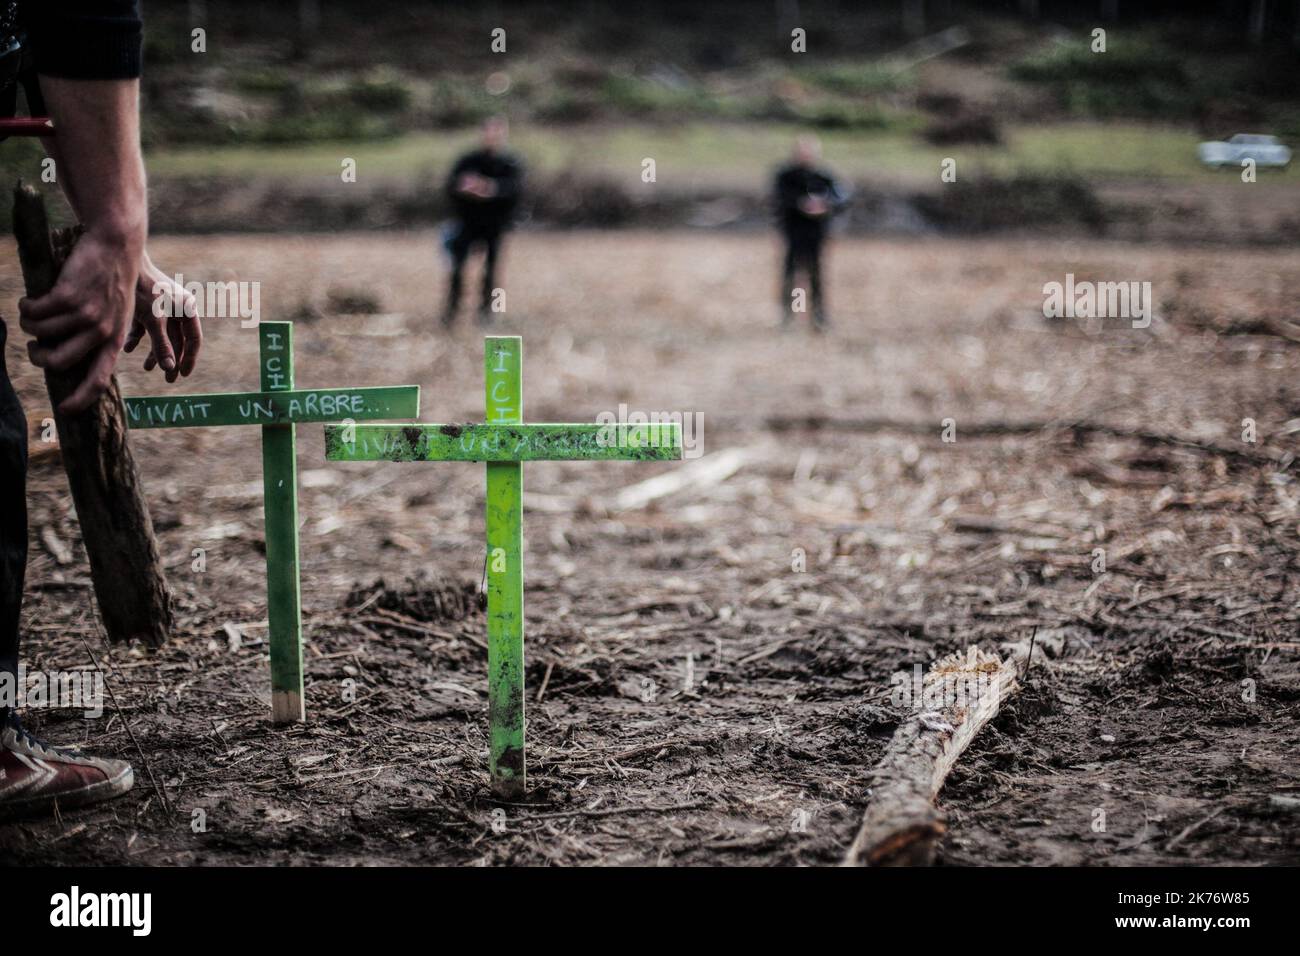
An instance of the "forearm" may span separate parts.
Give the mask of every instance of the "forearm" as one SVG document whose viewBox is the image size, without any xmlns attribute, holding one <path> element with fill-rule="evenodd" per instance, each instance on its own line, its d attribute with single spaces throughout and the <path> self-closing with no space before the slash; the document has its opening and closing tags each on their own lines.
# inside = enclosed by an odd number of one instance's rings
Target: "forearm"
<svg viewBox="0 0 1300 956">
<path fill-rule="evenodd" d="M 138 256 L 143 250 L 147 227 L 145 172 L 139 146 L 138 80 L 74 80 L 42 75 L 40 82 L 57 133 L 51 153 L 55 159 L 57 180 L 86 231 L 123 246 L 124 251 Z"/>
<path fill-rule="evenodd" d="M 40 298 L 19 300 L 20 327 L 33 338 L 27 345 L 32 362 L 43 369 L 75 375 L 80 383 L 59 408 L 68 415 L 84 411 L 109 384 L 121 348 L 133 349 L 147 330 L 153 344 L 144 368 L 163 367 L 169 382 L 193 369 L 201 341 L 201 329 L 191 300 L 179 316 L 158 316 L 154 309 L 158 285 L 168 281 L 144 253 L 147 223 L 145 174 L 139 144 L 139 86 L 142 25 L 136 0 L 38 0 L 18 7 L 36 55 L 36 68 L 47 109 L 55 125 L 55 138 L 49 145 L 56 164 L 56 177 L 85 231 L 64 263 L 54 288 Z"/>
</svg>

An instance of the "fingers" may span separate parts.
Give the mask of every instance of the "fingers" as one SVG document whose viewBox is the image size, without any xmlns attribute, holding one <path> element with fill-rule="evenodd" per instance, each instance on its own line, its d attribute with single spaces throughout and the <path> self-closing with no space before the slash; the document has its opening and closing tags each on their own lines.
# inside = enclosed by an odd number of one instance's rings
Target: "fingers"
<svg viewBox="0 0 1300 956">
<path fill-rule="evenodd" d="M 76 334 L 56 344 L 48 346 L 42 345 L 39 339 L 28 343 L 29 358 L 33 364 L 40 368 L 55 371 L 64 371 L 76 365 L 99 346 L 103 344 L 103 337 L 97 329 L 89 329 Z"/>
<path fill-rule="evenodd" d="M 184 376 L 189 376 L 196 366 L 203 339 L 201 322 L 197 315 L 187 313 L 186 317 L 179 320 L 183 330 L 185 343 L 179 366 L 180 374 Z"/>
<path fill-rule="evenodd" d="M 176 360 L 176 356 L 184 356 L 185 341 L 180 320 L 173 318 L 167 322 L 167 335 L 172 352 L 172 359 L 170 368 L 160 360 L 165 372 L 165 379 L 169 384 L 174 383 L 179 376 L 179 371 Z"/>
<path fill-rule="evenodd" d="M 133 352 L 147 333 L 147 329 L 144 323 L 137 318 L 133 323 L 127 338 L 123 345 L 122 351 L 129 354 Z M 158 366 L 151 346 L 143 364 L 143 369 L 147 372 Z"/>
<path fill-rule="evenodd" d="M 152 357 L 156 366 L 161 366 L 169 376 L 168 381 L 174 380 L 174 372 L 176 365 L 176 358 L 171 338 L 168 333 L 169 327 L 174 319 L 165 320 L 150 313 L 143 321 L 150 337 L 152 348 Z"/>
<path fill-rule="evenodd" d="M 68 291 L 61 286 L 57 286 L 39 299 L 21 298 L 18 304 L 19 312 L 22 319 L 38 322 L 63 313 L 74 312 L 76 303 Z"/>
<path fill-rule="evenodd" d="M 64 414 L 76 414 L 90 407 L 108 386 L 116 363 L 117 349 L 110 345 L 100 349 L 91 363 L 83 380 L 70 396 L 60 404 L 59 411 Z"/>
<path fill-rule="evenodd" d="M 87 309 L 83 303 L 99 299 L 57 288 L 39 299 L 24 298 L 19 304 L 20 327 L 36 340 L 28 344 L 29 355 L 34 365 L 53 371 L 67 371 L 90 359 L 91 364 L 75 393 L 59 407 L 72 413 L 88 407 L 107 385 L 116 363 L 116 343 L 120 342 L 122 351 L 132 354 L 148 334 L 151 348 L 143 363 L 145 372 L 161 367 L 169 384 L 194 372 L 203 344 L 203 331 L 195 297 L 177 285 L 173 291 L 173 305 L 160 317 L 155 315 L 156 284 L 145 287 L 143 274 L 136 290 L 136 312 L 128 326 L 115 325 L 112 332 L 98 309 Z"/>
<path fill-rule="evenodd" d="M 20 318 L 19 325 L 23 331 L 51 347 L 81 331 L 94 332 L 101 328 L 92 310 L 83 304 L 79 305 L 75 299 L 64 295 L 57 289 L 39 300 L 22 299 L 19 304 Z M 97 331 L 101 342 L 105 332 Z"/>
<path fill-rule="evenodd" d="M 196 297 L 183 287 L 163 277 L 150 263 L 150 270 L 141 273 L 135 316 L 136 322 L 141 323 L 151 338 L 151 351 L 144 364 L 146 372 L 161 366 L 170 384 L 182 375 L 189 375 L 195 367 L 202 337 Z M 159 296 L 167 297 L 161 309 Z"/>
<path fill-rule="evenodd" d="M 145 372 L 161 366 L 164 371 L 167 382 L 173 383 L 181 376 L 187 376 L 195 369 L 202 340 L 201 322 L 196 315 L 188 315 L 183 318 L 172 318 L 160 323 L 157 332 L 150 323 L 145 323 L 153 344 L 144 364 Z M 139 341 L 140 335 L 134 327 L 124 351 L 131 352 Z"/>
<path fill-rule="evenodd" d="M 133 321 L 127 337 L 123 345 L 123 352 L 128 353 L 132 353 L 146 333 L 145 325 L 138 318 Z"/>
<path fill-rule="evenodd" d="M 84 326 L 84 321 L 74 313 L 64 312 L 39 320 L 20 314 L 19 326 L 27 334 L 51 344 L 66 337 Z"/>
</svg>

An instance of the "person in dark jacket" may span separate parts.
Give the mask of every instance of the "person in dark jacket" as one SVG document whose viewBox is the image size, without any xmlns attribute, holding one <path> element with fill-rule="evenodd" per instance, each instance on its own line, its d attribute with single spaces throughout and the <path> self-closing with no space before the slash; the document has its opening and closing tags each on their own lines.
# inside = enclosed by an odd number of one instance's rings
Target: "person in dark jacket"
<svg viewBox="0 0 1300 956">
<path fill-rule="evenodd" d="M 846 196 L 832 176 L 818 166 L 820 146 L 814 137 L 801 137 L 796 143 L 792 161 L 777 172 L 774 188 L 778 219 L 786 244 L 783 269 L 781 310 L 783 325 L 789 325 L 799 304 L 796 298 L 795 274 L 802 269 L 809 285 L 814 330 L 823 331 L 828 324 L 821 267 L 821 254 L 831 220 L 846 205 Z"/>
<path fill-rule="evenodd" d="M 523 170 L 520 160 L 505 149 L 508 136 L 507 121 L 501 117 L 492 117 L 482 127 L 480 147 L 460 157 L 449 174 L 445 189 L 453 211 L 455 222 L 445 244 L 452 261 L 452 272 L 443 322 L 447 327 L 454 323 L 461 298 L 464 266 L 474 246 L 482 246 L 485 256 L 479 311 L 480 322 L 487 323 L 490 319 L 502 238 L 512 223 L 521 193 Z"/>
<path fill-rule="evenodd" d="M 162 368 L 168 381 L 191 373 L 200 350 L 201 330 L 192 298 L 151 262 L 146 251 L 147 217 L 144 168 L 140 148 L 138 111 L 142 24 L 136 0 L 21 0 L 0 5 L 0 85 L 11 84 L 19 72 L 31 105 L 43 99 L 57 134 L 43 142 L 56 164 L 57 180 L 84 230 L 47 295 L 19 301 L 19 326 L 32 338 L 26 351 L 35 366 L 76 374 L 80 384 L 59 408 L 65 415 L 81 414 L 108 385 L 122 351 L 133 351 L 147 332 L 151 345 L 145 369 Z M 44 744 L 23 727 L 15 708 L 21 703 L 19 657 L 20 619 L 28 545 L 26 502 L 27 421 L 3 362 L 6 323 L 0 319 L 0 819 L 97 802 L 126 792 L 133 784 L 133 770 L 126 761 L 101 759 Z M 183 314 L 167 319 L 153 313 L 159 286 L 169 287 Z M 16 106 L 13 86 L 4 86 L 0 95 L 6 111 Z"/>
</svg>

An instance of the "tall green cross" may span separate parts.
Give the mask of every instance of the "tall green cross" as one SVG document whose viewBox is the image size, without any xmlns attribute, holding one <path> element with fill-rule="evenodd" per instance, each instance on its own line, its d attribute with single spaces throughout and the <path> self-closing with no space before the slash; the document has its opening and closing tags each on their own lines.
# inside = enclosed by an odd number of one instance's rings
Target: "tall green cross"
<svg viewBox="0 0 1300 956">
<path fill-rule="evenodd" d="M 494 791 L 506 798 L 522 795 L 526 787 L 524 675 L 522 528 L 522 462 L 544 460 L 674 460 L 682 458 L 680 425 L 522 424 L 522 340 L 518 337 L 488 337 L 485 341 L 486 424 L 439 424 L 326 427 L 326 459 L 340 461 L 469 461 L 486 463 L 486 546 L 490 769 Z"/>
<path fill-rule="evenodd" d="M 295 390 L 291 322 L 262 322 L 259 329 L 260 392 L 125 398 L 130 428 L 150 428 L 257 425 L 262 427 L 265 545 L 273 722 L 284 723 L 305 720 L 303 683 L 296 456 L 296 423 L 415 418 L 419 413 L 419 386 Z"/>
</svg>

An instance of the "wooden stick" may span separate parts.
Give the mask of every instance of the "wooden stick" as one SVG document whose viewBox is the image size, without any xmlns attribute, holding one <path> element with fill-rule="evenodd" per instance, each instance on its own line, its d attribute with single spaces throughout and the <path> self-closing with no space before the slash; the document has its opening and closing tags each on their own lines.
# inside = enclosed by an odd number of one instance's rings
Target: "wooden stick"
<svg viewBox="0 0 1300 956">
<path fill-rule="evenodd" d="M 843 865 L 930 865 L 938 840 L 945 831 L 943 818 L 933 802 L 958 757 L 1018 688 L 1015 658 L 1004 660 L 971 646 L 964 651 L 935 662 L 920 686 L 921 700 L 913 700 L 914 714 L 900 725 L 873 773 L 876 781 L 860 830 L 844 858 Z"/>
<path fill-rule="evenodd" d="M 326 429 L 327 453 L 332 460 L 443 461 L 489 462 L 621 460 L 646 461 L 679 459 L 682 455 L 680 426 L 676 424 L 650 425 L 612 425 L 569 423 L 527 424 L 493 421 L 485 424 L 461 424 L 367 425 L 349 429 Z"/>
<path fill-rule="evenodd" d="M 296 424 L 292 422 L 262 426 L 262 436 L 267 590 L 272 696 L 272 721 L 278 724 L 305 721 L 303 681 L 296 458 Z M 268 392 L 293 390 L 294 383 L 292 322 L 263 322 L 259 328 L 261 390 Z"/>
<path fill-rule="evenodd" d="M 91 569 L 91 575 L 104 629 L 111 641 L 124 642 L 137 639 L 154 648 L 166 640 L 174 623 L 174 614 L 140 477 L 127 438 L 127 425 L 116 377 L 94 405 L 76 416 L 60 414 L 57 406 L 73 392 L 81 380 L 77 372 L 61 373 L 46 371 L 45 379 L 60 442 L 60 448 Z M 43 199 L 37 191 L 19 183 L 14 192 L 13 225 L 28 298 L 38 298 L 52 289 L 63 261 L 76 235 L 62 230 L 52 244 Z"/>
<path fill-rule="evenodd" d="M 490 773 L 495 793 L 505 799 L 522 796 L 526 789 L 522 539 L 522 464 L 518 461 L 490 461 L 486 463 L 486 525 L 488 580 L 488 658 L 490 749 Z M 516 424 L 522 422 L 522 339 L 518 337 L 488 337 L 485 350 L 486 417 L 489 424 Z"/>
<path fill-rule="evenodd" d="M 313 422 L 336 422 L 346 419 L 377 418 L 408 418 L 418 416 L 418 386 L 333 388 L 235 393 L 191 394 L 168 396 L 129 397 L 124 400 L 131 427 L 135 429 L 214 426 L 299 424 Z"/>
</svg>

